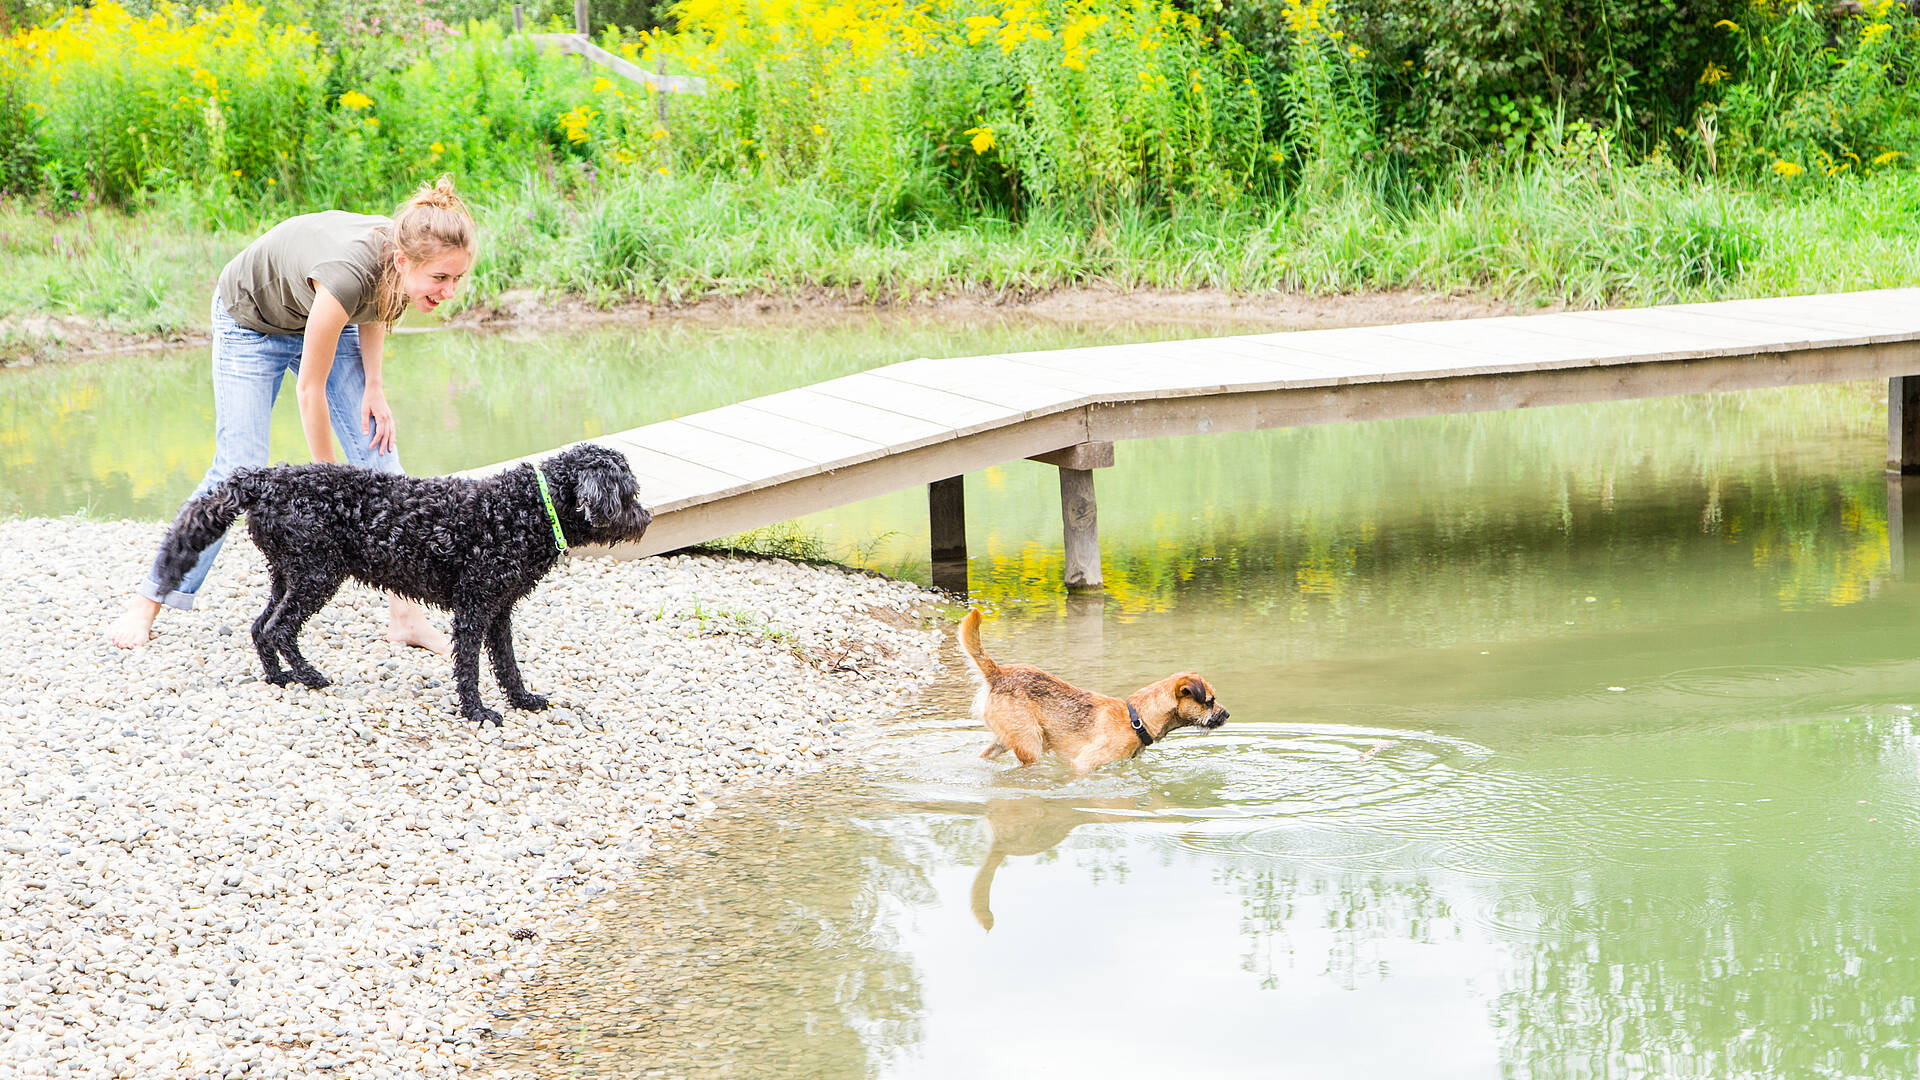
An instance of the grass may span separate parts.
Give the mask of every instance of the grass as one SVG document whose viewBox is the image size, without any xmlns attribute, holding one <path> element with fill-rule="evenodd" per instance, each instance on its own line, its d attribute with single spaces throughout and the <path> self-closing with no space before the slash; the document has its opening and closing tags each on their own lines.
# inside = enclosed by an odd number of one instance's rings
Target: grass
<svg viewBox="0 0 1920 1080">
<path fill-rule="evenodd" d="M 858 212 L 811 183 L 636 176 L 569 198 L 537 183 L 478 207 L 484 251 L 464 303 L 483 303 L 515 290 L 604 304 L 634 299 L 670 305 L 715 296 L 831 292 L 876 302 L 973 290 L 1022 295 L 1078 286 L 1341 293 L 1404 288 L 1495 296 L 1517 303 L 1596 307 L 1901 286 L 1920 278 L 1920 172 L 1887 170 L 1863 179 L 1747 186 L 1691 180 L 1651 167 L 1611 170 L 1586 162 L 1535 162 L 1523 168 L 1461 171 L 1438 190 L 1409 192 L 1355 182 L 1313 204 L 1040 213 L 1026 221 L 898 222 L 875 229 Z M 0 203 L 0 252 L 12 271 L 0 279 L 0 358 L 25 356 L 76 325 L 138 336 L 204 327 L 207 298 L 223 262 L 267 222 L 208 230 L 195 206 L 161 200 L 131 214 L 97 207 L 62 214 L 17 200 Z"/>
</svg>

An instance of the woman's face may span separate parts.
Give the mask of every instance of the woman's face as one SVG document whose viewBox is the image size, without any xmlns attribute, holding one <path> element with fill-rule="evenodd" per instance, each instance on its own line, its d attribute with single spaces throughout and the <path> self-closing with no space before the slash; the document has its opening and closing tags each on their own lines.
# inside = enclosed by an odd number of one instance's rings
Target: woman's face
<svg viewBox="0 0 1920 1080">
<path fill-rule="evenodd" d="M 468 273 L 474 260 L 473 251 L 454 249 L 433 257 L 416 262 L 408 258 L 404 252 L 395 252 L 396 264 L 402 275 L 402 282 L 412 307 L 417 311 L 430 313 L 456 293 L 460 283 Z"/>
</svg>

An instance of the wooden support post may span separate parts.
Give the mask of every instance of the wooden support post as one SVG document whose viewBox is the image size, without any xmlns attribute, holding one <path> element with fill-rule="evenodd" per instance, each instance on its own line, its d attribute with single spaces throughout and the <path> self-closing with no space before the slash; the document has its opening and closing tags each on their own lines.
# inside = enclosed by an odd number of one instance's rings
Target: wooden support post
<svg viewBox="0 0 1920 1080">
<path fill-rule="evenodd" d="M 1089 442 L 1034 456 L 1031 460 L 1058 466 L 1065 554 L 1064 581 L 1069 591 L 1096 591 L 1104 588 L 1098 538 L 1096 497 L 1092 469 L 1113 466 L 1115 458 L 1112 442 Z"/>
<path fill-rule="evenodd" d="M 575 0 L 574 7 L 574 14 L 575 32 L 589 43 L 592 39 L 591 25 L 589 15 L 589 0 Z M 592 61 L 583 51 L 581 59 L 582 68 L 583 72 L 591 73 L 592 68 Z"/>
<path fill-rule="evenodd" d="M 1060 492 L 1065 554 L 1064 579 L 1068 591 L 1091 591 L 1103 589 L 1103 582 L 1097 524 L 1097 508 L 1092 470 L 1061 467 L 1059 471 Z"/>
<path fill-rule="evenodd" d="M 932 585 L 937 588 L 962 595 L 968 591 L 968 577 L 963 477 L 956 476 L 928 484 L 928 496 L 931 542 Z"/>
<path fill-rule="evenodd" d="M 525 20 L 524 5 L 515 3 L 512 7 L 512 22 L 513 30 L 516 34 L 523 33 L 525 29 Z"/>
<path fill-rule="evenodd" d="M 1905 474 L 1920 474 L 1920 375 L 1891 377 L 1888 384 L 1888 448 L 1887 471 Z"/>
</svg>

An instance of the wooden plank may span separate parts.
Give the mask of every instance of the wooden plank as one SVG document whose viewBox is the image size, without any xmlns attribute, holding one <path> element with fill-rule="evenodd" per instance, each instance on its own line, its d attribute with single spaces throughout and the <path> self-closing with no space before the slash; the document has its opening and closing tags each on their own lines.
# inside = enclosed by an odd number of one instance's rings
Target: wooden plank
<svg viewBox="0 0 1920 1080">
<path fill-rule="evenodd" d="M 920 419 L 956 433 L 983 425 L 1000 424 L 1022 418 L 1029 410 L 994 404 L 950 392 L 883 377 L 873 372 L 864 372 L 818 384 L 810 388 L 820 394 Z"/>
<path fill-rule="evenodd" d="M 820 393 L 817 388 L 799 388 L 751 400 L 742 404 L 753 409 L 781 417 L 815 424 L 892 449 L 949 437 L 952 431 L 942 423 L 886 410 L 870 405 Z"/>
<path fill-rule="evenodd" d="M 1631 327 L 1641 331 L 1669 335 L 1679 344 L 1698 352 L 1732 347 L 1745 352 L 1768 352 L 1867 343 L 1865 337 L 1776 322 L 1720 317 L 1694 312 L 1647 308 L 1628 311 L 1598 311 L 1573 314 L 1569 319 L 1602 327 Z"/>
<path fill-rule="evenodd" d="M 1532 320 L 1546 317 L 1503 317 L 1492 319 L 1375 328 L 1382 336 L 1422 344 L 1454 345 L 1481 351 L 1496 362 L 1481 365 L 1482 369 L 1523 370 L 1578 366 L 1615 361 L 1652 362 L 1694 355 L 1693 350 L 1672 347 L 1671 341 L 1654 334 L 1623 329 L 1606 333 L 1603 328 L 1583 329 L 1562 324 L 1556 328 Z"/>
<path fill-rule="evenodd" d="M 1450 372 L 1487 367 L 1489 358 L 1484 351 L 1453 345 L 1430 343 L 1414 348 L 1403 340 L 1376 333 L 1361 333 L 1375 328 L 1348 328 L 1335 330 L 1307 331 L 1245 336 L 1240 341 L 1284 353 L 1307 353 L 1341 365 L 1341 381 L 1363 381 L 1386 377 L 1410 377 L 1417 374 Z"/>
<path fill-rule="evenodd" d="M 743 488 L 745 482 L 743 478 L 663 453 L 627 437 L 629 433 L 617 433 L 594 440 L 621 452 L 627 457 L 636 476 L 642 483 L 643 502 L 651 509 L 673 507 L 686 500 L 708 499 Z"/>
<path fill-rule="evenodd" d="M 1817 320 L 1775 309 L 1746 314 L 1733 311 L 1690 310 L 1679 306 L 1644 309 L 1649 320 L 1670 320 L 1677 324 L 1723 328 L 1725 333 L 1748 335 L 1758 349 L 1770 345 L 1780 349 L 1824 348 L 1895 340 L 1903 336 L 1889 328 L 1873 328 L 1859 322 L 1840 319 Z M 1608 317 L 1608 312 L 1587 313 L 1596 318 Z"/>
<path fill-rule="evenodd" d="M 582 56 L 585 60 L 602 65 L 622 77 L 655 91 L 704 95 L 707 90 L 705 81 L 697 77 L 687 76 L 666 76 L 645 70 L 620 57 L 601 48 L 583 34 L 549 33 L 524 34 L 529 40 L 555 49 L 563 54 Z"/>
<path fill-rule="evenodd" d="M 1206 361 L 1154 347 L 1128 348 L 1101 354 L 1079 350 L 1077 355 L 1052 360 L 1044 354 L 1020 354 L 1034 365 L 1062 370 L 1083 370 L 1090 364 L 1099 364 L 1098 370 L 1110 383 L 1127 389 L 1102 395 L 1106 397 L 1223 392 L 1237 387 L 1281 385 L 1307 377 L 1307 369 L 1278 360 L 1267 360 L 1248 355 L 1241 349 L 1226 351 Z"/>
<path fill-rule="evenodd" d="M 1705 358 L 1684 363 L 1660 362 L 1467 374 L 1438 379 L 1416 379 L 1108 404 L 1088 407 L 1089 438 L 1116 440 L 1536 407 L 1595 401 L 1692 394 L 1883 377 L 1910 363 L 1914 343 L 1901 342 L 1831 349 Z"/>
<path fill-rule="evenodd" d="M 770 478 L 817 467 L 821 463 L 810 457 L 801 457 L 750 442 L 728 433 L 715 432 L 674 419 L 622 433 L 623 438 L 667 455 L 745 480 Z"/>
<path fill-rule="evenodd" d="M 1910 334 L 1920 329 L 1920 318 L 1902 317 L 1901 312 L 1821 303 L 1801 303 L 1790 308 L 1772 302 L 1760 300 L 1718 302 L 1700 307 L 1709 315 L 1778 322 L 1789 321 L 1808 321 L 1844 327 L 1857 327 L 1875 335 L 1886 334 Z M 1676 305 L 1674 310 L 1684 310 L 1685 306 Z M 1806 300 L 1823 300 L 1827 298 L 1815 297 Z"/>
<path fill-rule="evenodd" d="M 1532 328 L 1578 340 L 1599 340 L 1640 362 L 1737 352 L 1777 351 L 1782 345 L 1776 337 L 1765 335 L 1755 337 L 1749 328 L 1730 322 L 1692 317 L 1675 321 L 1655 309 L 1641 308 L 1606 311 L 1569 312 L 1540 317 Z"/>
<path fill-rule="evenodd" d="M 878 377 L 934 389 L 1024 413 L 1059 410 L 1094 398 L 1109 381 L 1090 374 L 1068 372 L 1022 363 L 1000 354 L 961 358 L 921 359 L 888 365 L 869 372 Z"/>
<path fill-rule="evenodd" d="M 739 403 L 678 418 L 682 423 L 737 438 L 818 463 L 829 464 L 860 459 L 886 451 L 884 444 L 809 421 L 780 415 L 760 409 L 749 403 Z"/>
</svg>

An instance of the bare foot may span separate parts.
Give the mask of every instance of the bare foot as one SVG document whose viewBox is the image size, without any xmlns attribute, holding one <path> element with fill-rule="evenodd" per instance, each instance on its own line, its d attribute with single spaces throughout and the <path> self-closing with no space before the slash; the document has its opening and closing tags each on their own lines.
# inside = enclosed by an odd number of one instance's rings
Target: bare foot
<svg viewBox="0 0 1920 1080">
<path fill-rule="evenodd" d="M 452 643 L 450 637 L 427 620 L 425 614 L 417 605 L 396 600 L 390 604 L 390 620 L 387 638 L 392 642 L 422 648 L 444 656 L 452 654 Z"/>
<path fill-rule="evenodd" d="M 112 644 L 123 649 L 131 649 L 145 645 L 151 638 L 151 627 L 162 605 L 137 594 L 129 603 L 126 609 L 110 626 L 108 636 Z"/>
</svg>

